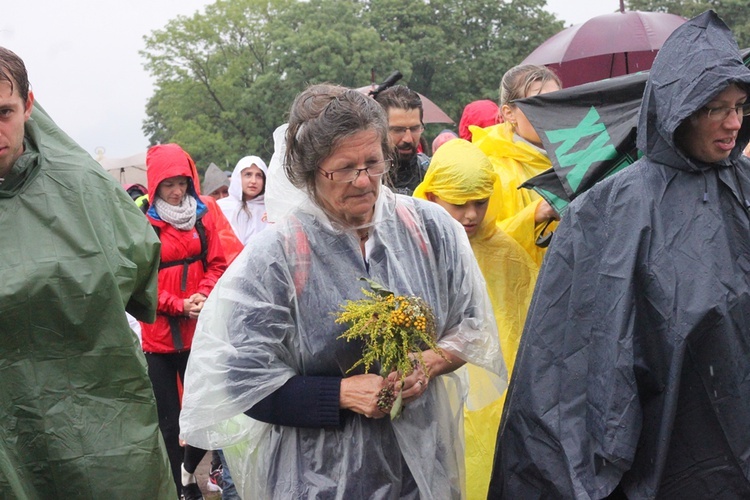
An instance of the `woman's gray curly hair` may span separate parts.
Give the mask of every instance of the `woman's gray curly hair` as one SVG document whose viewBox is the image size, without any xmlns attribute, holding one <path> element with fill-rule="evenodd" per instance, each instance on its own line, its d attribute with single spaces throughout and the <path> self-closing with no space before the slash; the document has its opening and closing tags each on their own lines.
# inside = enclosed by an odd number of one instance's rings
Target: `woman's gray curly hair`
<svg viewBox="0 0 750 500">
<path fill-rule="evenodd" d="M 323 161 L 334 153 L 340 145 L 359 132 L 370 130 L 376 131 L 380 137 L 384 158 L 390 158 L 390 150 L 387 117 L 382 107 L 373 99 L 355 90 L 331 84 L 318 84 L 310 86 L 296 97 L 291 107 L 286 134 L 286 151 L 284 165 L 285 175 L 295 187 L 305 190 L 314 197 L 317 170 Z"/>
</svg>

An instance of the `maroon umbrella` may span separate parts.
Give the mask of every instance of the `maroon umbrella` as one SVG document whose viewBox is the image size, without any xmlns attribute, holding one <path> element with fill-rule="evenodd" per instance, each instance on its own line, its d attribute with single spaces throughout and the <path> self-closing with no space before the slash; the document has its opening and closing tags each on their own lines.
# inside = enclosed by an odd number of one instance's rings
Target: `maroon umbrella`
<svg viewBox="0 0 750 500">
<path fill-rule="evenodd" d="M 625 11 L 593 17 L 584 23 L 569 27 L 544 42 L 525 59 L 521 64 L 535 64 L 548 66 L 560 76 L 564 87 L 573 86 L 650 69 L 657 52 L 667 38 L 685 19 L 677 15 L 665 13 L 632 11 Z"/>
</svg>

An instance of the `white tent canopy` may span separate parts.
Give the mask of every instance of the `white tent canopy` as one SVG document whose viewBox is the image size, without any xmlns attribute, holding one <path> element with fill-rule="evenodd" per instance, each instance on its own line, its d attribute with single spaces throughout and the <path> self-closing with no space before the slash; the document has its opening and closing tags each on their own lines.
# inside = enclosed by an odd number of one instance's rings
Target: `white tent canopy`
<svg viewBox="0 0 750 500">
<path fill-rule="evenodd" d="M 101 157 L 97 159 L 104 169 L 108 171 L 123 186 L 136 183 L 147 187 L 146 164 L 146 152 L 145 151 L 123 158 L 113 158 Z"/>
</svg>

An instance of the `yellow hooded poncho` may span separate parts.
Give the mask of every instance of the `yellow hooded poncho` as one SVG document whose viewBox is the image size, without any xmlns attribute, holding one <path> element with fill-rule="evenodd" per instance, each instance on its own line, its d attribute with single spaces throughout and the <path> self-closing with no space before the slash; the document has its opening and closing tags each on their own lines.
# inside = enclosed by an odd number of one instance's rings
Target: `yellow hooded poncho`
<svg viewBox="0 0 750 500">
<path fill-rule="evenodd" d="M 413 197 L 427 199 L 427 193 L 432 193 L 443 201 L 460 206 L 472 200 L 489 199 L 486 215 L 475 234 L 470 237 L 470 243 L 484 277 L 495 315 L 503 356 L 510 374 L 512 369 L 532 294 L 538 267 L 521 246 L 501 229 L 496 222 L 503 204 L 500 179 L 487 156 L 475 145 L 461 139 L 454 139 L 444 144 L 433 157 L 423 182 L 414 190 Z M 505 396 L 477 411 L 465 410 L 466 465 L 467 493 L 469 499 L 486 499 L 494 452 L 494 446 Z"/>
<path fill-rule="evenodd" d="M 534 220 L 535 211 L 542 198 L 534 191 L 527 189 L 518 189 L 523 182 L 551 168 L 551 162 L 542 152 L 522 140 L 514 140 L 512 125 L 507 122 L 486 128 L 471 127 L 473 143 L 487 155 L 500 178 L 501 205 L 499 209 L 498 218 L 500 227 L 523 247 L 540 267 L 545 252 L 544 248 L 538 247 L 535 243 L 542 229 L 543 224 L 536 224 Z M 553 222 L 546 231 L 553 231 L 557 223 Z"/>
</svg>

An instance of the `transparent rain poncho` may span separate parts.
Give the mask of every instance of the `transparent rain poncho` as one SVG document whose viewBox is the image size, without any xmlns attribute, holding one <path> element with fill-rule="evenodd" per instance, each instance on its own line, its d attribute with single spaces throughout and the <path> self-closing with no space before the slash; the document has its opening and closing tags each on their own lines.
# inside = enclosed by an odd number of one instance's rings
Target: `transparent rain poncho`
<svg viewBox="0 0 750 500">
<path fill-rule="evenodd" d="M 268 222 L 267 218 L 265 197 L 263 193 L 243 202 L 243 182 L 242 175 L 243 171 L 253 166 L 261 170 L 265 178 L 267 178 L 268 169 L 264 161 L 258 156 L 249 155 L 240 159 L 232 172 L 228 196 L 217 201 L 218 205 L 229 222 L 238 238 L 244 244 L 254 235 L 267 228 Z"/>
<path fill-rule="evenodd" d="M 244 498 L 399 498 L 402 485 L 415 481 L 421 498 L 459 498 L 463 496 L 462 412 L 468 384 L 479 389 L 470 404 L 477 409 L 496 399 L 506 386 L 507 375 L 485 286 L 463 229 L 436 205 L 396 195 L 381 185 L 367 247 L 369 270 L 364 263 L 356 230 L 337 227 L 310 199 L 249 244 L 227 271 L 210 296 L 200 317 L 187 372 L 180 429 L 187 442 L 207 449 L 224 449 L 233 478 Z M 465 366 L 454 372 L 433 378 L 423 396 L 407 405 L 399 419 L 370 419 L 352 412 L 343 412 L 340 428 L 301 428 L 270 425 L 252 419 L 243 413 L 296 375 L 341 376 L 362 356 L 362 345 L 336 338 L 347 328 L 334 322 L 340 303 L 363 297 L 361 277 L 369 277 L 397 293 L 419 295 L 431 305 L 436 315 L 438 346 L 481 368 L 468 371 Z"/>
</svg>

